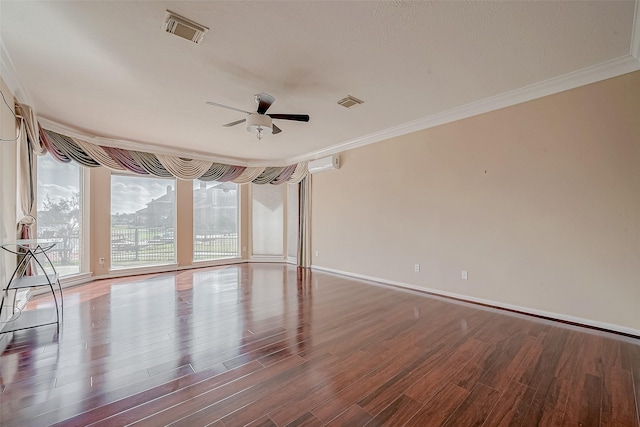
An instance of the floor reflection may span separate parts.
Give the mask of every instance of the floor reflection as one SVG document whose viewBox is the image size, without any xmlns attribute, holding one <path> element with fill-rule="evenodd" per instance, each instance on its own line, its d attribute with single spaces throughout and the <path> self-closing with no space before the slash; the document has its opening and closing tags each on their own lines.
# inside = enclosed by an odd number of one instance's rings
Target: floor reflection
<svg viewBox="0 0 640 427">
<path fill-rule="evenodd" d="M 621 409 L 632 408 L 634 388 L 622 366 L 640 368 L 640 345 L 609 334 L 579 331 L 560 324 L 427 296 L 410 291 L 393 290 L 368 282 L 281 264 L 245 264 L 99 281 L 65 290 L 65 313 L 59 337 L 52 326 L 14 333 L 6 350 L 0 357 L 0 417 L 3 426 L 47 425 L 62 422 L 66 425 L 129 425 L 143 420 L 148 425 L 166 425 L 177 420 L 194 425 L 220 420 L 227 425 L 243 425 L 269 417 L 276 426 L 315 417 L 324 425 L 357 404 L 367 420 L 398 402 L 423 403 L 454 375 L 462 375 L 454 385 L 485 381 L 501 395 L 509 396 L 508 377 L 522 364 L 531 373 L 529 384 L 561 374 L 564 384 L 582 384 L 586 374 L 593 375 L 592 366 L 602 369 L 605 380 L 624 373 L 627 382 L 618 381 L 615 392 Z M 558 366 L 540 363 L 536 355 L 557 354 Z M 51 304 L 46 295 L 34 299 L 28 307 Z M 517 388 L 530 387 L 518 382 Z"/>
</svg>

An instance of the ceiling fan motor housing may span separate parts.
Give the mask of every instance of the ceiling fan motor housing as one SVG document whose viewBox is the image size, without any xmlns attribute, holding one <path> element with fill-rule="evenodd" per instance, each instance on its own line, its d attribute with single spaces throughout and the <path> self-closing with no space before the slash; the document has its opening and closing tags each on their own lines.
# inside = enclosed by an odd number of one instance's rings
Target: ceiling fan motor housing
<svg viewBox="0 0 640 427">
<path fill-rule="evenodd" d="M 257 113 L 253 113 L 248 116 L 246 120 L 247 128 L 246 126 L 247 131 L 251 132 L 272 133 L 272 120 L 269 116 Z"/>
</svg>

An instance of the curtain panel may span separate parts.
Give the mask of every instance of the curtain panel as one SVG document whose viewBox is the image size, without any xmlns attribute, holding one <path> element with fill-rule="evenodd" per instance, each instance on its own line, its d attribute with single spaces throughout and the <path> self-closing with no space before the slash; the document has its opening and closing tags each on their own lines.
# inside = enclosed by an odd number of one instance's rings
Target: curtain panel
<svg viewBox="0 0 640 427">
<path fill-rule="evenodd" d="M 306 268 L 311 267 L 311 175 L 307 175 L 299 184 L 299 217 L 298 240 L 298 266 Z"/>
</svg>

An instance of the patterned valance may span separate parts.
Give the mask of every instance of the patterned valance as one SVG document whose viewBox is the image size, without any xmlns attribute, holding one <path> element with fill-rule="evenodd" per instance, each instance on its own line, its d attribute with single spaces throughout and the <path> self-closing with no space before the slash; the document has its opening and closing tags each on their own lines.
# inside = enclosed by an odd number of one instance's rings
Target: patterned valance
<svg viewBox="0 0 640 427">
<path fill-rule="evenodd" d="M 112 170 L 121 171 L 125 170 L 138 174 L 151 175 L 159 177 L 174 177 L 185 180 L 198 179 L 208 181 L 243 183 L 269 184 L 298 183 L 308 174 L 308 161 L 282 167 L 248 167 L 224 164 L 211 161 L 185 158 L 97 145 L 86 141 L 43 129 L 37 122 L 31 108 L 17 103 L 16 108 L 23 118 L 29 144 L 35 154 L 43 155 L 49 152 L 54 159 L 63 162 L 74 161 L 85 167 L 96 167 L 103 166 Z"/>
</svg>

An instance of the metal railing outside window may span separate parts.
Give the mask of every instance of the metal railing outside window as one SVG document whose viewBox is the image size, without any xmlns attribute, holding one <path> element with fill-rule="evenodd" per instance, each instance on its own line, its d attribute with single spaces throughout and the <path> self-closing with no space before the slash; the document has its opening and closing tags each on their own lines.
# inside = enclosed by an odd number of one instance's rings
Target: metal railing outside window
<svg viewBox="0 0 640 427">
<path fill-rule="evenodd" d="M 175 261 L 175 240 L 173 228 L 157 227 L 111 227 L 111 264 L 113 268 L 123 268 L 154 264 L 163 264 L 170 263 Z"/>
</svg>

